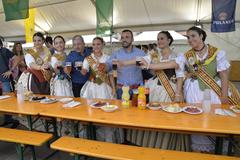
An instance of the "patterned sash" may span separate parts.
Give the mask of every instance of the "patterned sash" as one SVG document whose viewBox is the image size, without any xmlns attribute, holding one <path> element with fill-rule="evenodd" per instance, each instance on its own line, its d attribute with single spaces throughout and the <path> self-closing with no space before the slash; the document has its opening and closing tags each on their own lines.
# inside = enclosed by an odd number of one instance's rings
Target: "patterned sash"
<svg viewBox="0 0 240 160">
<path fill-rule="evenodd" d="M 87 57 L 86 56 L 87 62 L 88 60 L 89 65 L 91 68 L 96 74 L 96 77 L 97 75 L 99 79 L 100 77 L 100 80 L 108 84 L 110 84 L 109 78 L 107 74 L 105 73 L 107 72 L 101 71 L 97 71 L 95 65 L 96 67 L 97 63 L 93 58 L 91 55 Z"/>
<path fill-rule="evenodd" d="M 200 68 L 197 72 L 197 75 L 205 84 L 206 85 L 210 88 L 220 97 L 221 97 L 221 88 L 216 82 L 208 73 L 201 69 Z M 239 97 L 240 97 L 238 92 L 234 85 L 230 82 L 228 82 L 229 84 L 229 89 L 232 94 L 230 95 L 232 96 L 228 96 L 228 100 L 230 104 L 235 105 L 236 105 L 240 102 Z"/>
<path fill-rule="evenodd" d="M 174 101 L 175 97 L 175 92 L 171 85 L 169 80 L 167 76 L 163 70 L 160 70 L 155 72 L 159 80 L 166 91 L 171 99 L 171 101 Z M 159 57 L 157 51 L 155 51 L 151 53 L 151 58 L 153 63 L 159 63 L 160 61 L 159 62 Z"/>
<path fill-rule="evenodd" d="M 52 76 L 52 74 L 50 70 L 46 70 L 42 71 L 43 70 L 37 70 L 29 68 L 28 67 L 28 71 L 35 75 L 40 82 L 44 82 L 47 81 L 49 82 Z M 47 55 L 45 59 L 43 59 L 40 57 L 38 52 L 37 52 L 33 49 L 28 49 L 27 52 L 28 54 L 32 55 L 36 62 L 36 64 L 41 65 L 46 62 L 49 62 L 51 58 L 51 54 L 48 49 L 44 47 L 44 51 Z"/>
<path fill-rule="evenodd" d="M 210 88 L 220 97 L 221 97 L 221 88 L 213 78 L 207 72 L 203 70 L 201 66 L 199 66 L 198 65 L 197 70 L 193 70 L 194 73 L 193 74 L 199 78 L 204 84 Z M 228 96 L 229 103 L 233 105 L 237 105 L 240 101 L 240 95 L 238 91 L 234 85 L 229 81 L 228 83 L 229 85 L 229 91 L 231 92 L 231 96 Z M 217 54 L 218 50 L 217 48 L 209 45 L 208 48 L 208 54 L 209 52 L 208 58 L 209 62 L 215 58 Z M 185 57 L 186 57 L 189 63 L 192 63 L 190 59 L 190 58 L 195 57 L 195 53 L 192 49 L 185 53 Z M 194 64 L 189 64 L 192 65 L 196 65 L 196 63 Z"/>
</svg>

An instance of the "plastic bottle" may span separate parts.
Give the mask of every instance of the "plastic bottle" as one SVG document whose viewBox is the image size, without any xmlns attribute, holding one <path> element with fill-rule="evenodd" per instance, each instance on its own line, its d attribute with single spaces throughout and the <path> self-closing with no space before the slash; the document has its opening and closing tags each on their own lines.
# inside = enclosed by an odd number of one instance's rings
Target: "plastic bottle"
<svg viewBox="0 0 240 160">
<path fill-rule="evenodd" d="M 125 108 L 129 108 L 130 104 L 130 99 L 129 101 L 130 97 L 129 92 L 129 87 L 127 86 L 123 86 L 122 89 L 123 93 L 122 94 L 122 106 Z"/>
<path fill-rule="evenodd" d="M 145 91 L 145 87 L 141 86 L 139 86 L 138 91 L 139 92 L 138 99 L 138 108 L 141 109 L 146 109 L 146 100 Z"/>
<path fill-rule="evenodd" d="M 24 88 L 22 83 L 19 83 L 17 86 L 17 101 L 19 102 L 23 102 L 24 100 Z"/>
<path fill-rule="evenodd" d="M 211 109 L 211 94 L 210 89 L 205 89 L 204 92 L 202 104 L 202 108 L 205 113 L 210 113 Z"/>
<path fill-rule="evenodd" d="M 149 94 L 150 90 L 149 87 L 148 80 L 145 80 L 145 92 L 146 100 L 146 104 L 150 103 L 149 102 Z"/>
<path fill-rule="evenodd" d="M 138 89 L 133 89 L 132 92 L 133 90 L 132 101 L 132 105 L 133 107 L 137 107 L 138 105 Z"/>
</svg>

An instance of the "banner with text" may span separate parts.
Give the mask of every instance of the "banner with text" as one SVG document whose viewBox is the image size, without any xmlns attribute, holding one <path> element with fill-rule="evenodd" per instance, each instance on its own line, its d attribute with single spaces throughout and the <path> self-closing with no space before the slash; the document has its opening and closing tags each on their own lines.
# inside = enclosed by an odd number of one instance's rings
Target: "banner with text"
<svg viewBox="0 0 240 160">
<path fill-rule="evenodd" d="M 235 31 L 235 14 L 236 4 L 236 0 L 212 0 L 212 14 L 211 31 L 214 32 L 230 32 Z"/>
</svg>

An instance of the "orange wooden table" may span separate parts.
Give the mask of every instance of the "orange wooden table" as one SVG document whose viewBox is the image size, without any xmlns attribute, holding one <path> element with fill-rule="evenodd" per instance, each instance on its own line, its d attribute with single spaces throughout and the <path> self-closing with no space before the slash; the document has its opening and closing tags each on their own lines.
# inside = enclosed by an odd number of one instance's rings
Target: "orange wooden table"
<svg viewBox="0 0 240 160">
<path fill-rule="evenodd" d="M 31 102 L 25 101 L 23 104 L 17 103 L 16 98 L 13 97 L 5 100 L 0 100 L 0 111 L 5 112 L 21 114 L 31 114 L 29 115 L 38 114 L 44 116 L 57 118 L 64 119 L 74 120 L 82 122 L 90 122 L 91 124 L 108 125 L 127 128 L 136 128 L 150 130 L 163 130 L 173 132 L 178 132 L 198 134 L 201 133 L 209 135 L 213 134 L 221 136 L 224 135 L 240 135 L 240 116 L 239 114 L 235 117 L 215 115 L 213 109 L 223 107 L 220 105 L 212 105 L 212 111 L 208 114 L 204 113 L 199 115 L 191 115 L 184 113 L 180 113 L 174 114 L 165 112 L 161 110 L 157 111 L 147 110 L 140 110 L 135 107 L 125 108 L 121 107 L 121 101 L 117 100 L 102 100 L 113 104 L 118 105 L 119 109 L 111 113 L 107 113 L 99 109 L 91 108 L 88 104 L 95 100 L 89 100 L 81 98 L 74 98 L 74 100 L 81 102 L 81 105 L 73 108 L 62 108 L 63 104 L 59 102 L 51 104 L 43 104 L 35 102 Z"/>
<path fill-rule="evenodd" d="M 63 108 L 61 103 L 50 104 L 45 106 L 40 105 L 35 107 L 39 112 L 40 115 L 64 119 L 76 120 L 84 122 L 90 122 L 90 124 L 109 125 L 117 127 L 130 128 L 134 128 L 150 130 L 156 130 L 160 131 L 162 130 L 172 132 L 176 132 L 196 134 L 217 135 L 216 142 L 216 149 L 215 153 L 220 154 L 222 153 L 223 140 L 222 136 L 228 136 L 232 138 L 235 135 L 240 135 L 240 116 L 239 114 L 235 117 L 215 115 L 214 109 L 223 107 L 227 108 L 229 106 L 216 105 L 212 105 L 212 111 L 208 114 L 204 113 L 199 115 L 191 115 L 184 113 L 180 113 L 174 114 L 165 112 L 161 110 L 157 111 L 148 110 L 140 110 L 135 107 L 125 108 L 121 107 L 121 101 L 117 100 L 103 100 L 115 105 L 119 106 L 119 109 L 111 113 L 107 113 L 99 109 L 92 108 L 89 106 L 90 100 L 79 98 L 74 99 L 83 103 L 79 106 L 74 108 Z M 232 147 L 230 145 L 229 154 Z"/>
<path fill-rule="evenodd" d="M 16 97 L 12 94 L 8 94 L 12 97 L 5 99 L 1 99 L 0 102 L 0 112 L 9 113 L 11 114 L 24 115 L 27 117 L 28 122 L 29 130 L 32 130 L 32 116 L 36 116 L 40 114 L 39 113 L 33 106 L 33 103 L 26 101 L 25 101 L 21 103 L 18 102 Z"/>
<path fill-rule="evenodd" d="M 37 102 L 33 102 L 25 101 L 22 103 L 18 103 L 16 97 L 11 96 L 11 98 L 0 100 L 0 112 L 4 112 L 17 114 L 32 115 L 39 115 L 58 118 L 82 121 L 86 122 L 90 122 L 108 125 L 131 127 L 141 128 L 146 129 L 150 129 L 176 131 L 184 131 L 205 133 L 222 134 L 227 134 L 240 135 L 240 114 L 237 114 L 237 117 L 223 116 L 218 115 L 214 114 L 214 109 L 222 107 L 219 105 L 212 105 L 212 111 L 208 114 L 204 113 L 199 115 L 192 115 L 184 113 L 180 113 L 174 114 L 165 112 L 161 110 L 153 111 L 148 109 L 144 110 L 140 110 L 136 107 L 124 108 L 121 105 L 121 101 L 117 100 L 102 100 L 110 103 L 119 106 L 119 109 L 113 112 L 109 113 L 105 112 L 100 109 L 91 108 L 88 104 L 92 101 L 98 101 L 96 100 L 89 100 L 81 98 L 74 98 L 74 100 L 81 102 L 81 105 L 73 108 L 63 108 L 63 103 L 58 102 L 51 104 L 42 104 Z"/>
<path fill-rule="evenodd" d="M 216 108 L 220 108 L 222 105 L 212 105 L 212 111 L 208 114 L 204 113 L 199 115 L 192 115 L 184 113 L 180 113 L 174 114 L 165 112 L 161 110 L 157 111 L 147 110 L 140 110 L 135 107 L 125 108 L 121 107 L 121 101 L 117 100 L 102 100 L 119 106 L 119 109 L 113 112 L 109 113 L 104 112 L 100 109 L 91 108 L 87 103 L 93 100 L 90 100 L 79 98 L 75 98 L 75 100 L 80 101 L 82 104 L 74 108 L 63 108 L 60 102 L 52 104 L 42 105 L 44 104 L 38 104 L 34 105 L 34 109 L 39 112 L 40 115 L 65 119 L 77 120 L 79 121 L 90 122 L 108 125 L 120 126 L 141 128 L 148 129 L 164 130 L 175 131 L 188 131 L 192 133 L 196 132 L 212 134 L 227 134 L 240 135 L 240 114 L 235 117 L 215 115 L 213 110 Z"/>
</svg>

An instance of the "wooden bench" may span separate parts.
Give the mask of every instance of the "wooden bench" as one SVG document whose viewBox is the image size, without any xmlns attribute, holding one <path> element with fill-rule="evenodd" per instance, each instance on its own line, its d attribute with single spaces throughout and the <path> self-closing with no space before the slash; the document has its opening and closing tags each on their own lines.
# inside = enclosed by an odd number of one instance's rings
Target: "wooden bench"
<svg viewBox="0 0 240 160">
<path fill-rule="evenodd" d="M 79 138 L 66 137 L 62 137 L 51 144 L 51 148 L 62 151 L 73 153 L 77 155 L 83 155 L 95 157 L 99 158 L 119 160 L 236 160 L 240 158 L 234 157 L 216 155 L 199 153 L 185 152 L 165 150 L 149 148 L 139 147 L 126 145 L 109 143 L 83 139 Z"/>
<path fill-rule="evenodd" d="M 0 127 L 0 141 L 11 142 L 12 142 L 17 144 L 17 150 L 19 155 L 19 159 L 23 160 L 24 159 L 23 152 L 25 145 L 29 145 L 32 151 L 33 160 L 34 159 L 36 159 L 34 148 L 33 146 L 40 146 L 52 138 L 52 134 L 38 132 L 30 131 L 15 129 L 4 128 Z"/>
</svg>

